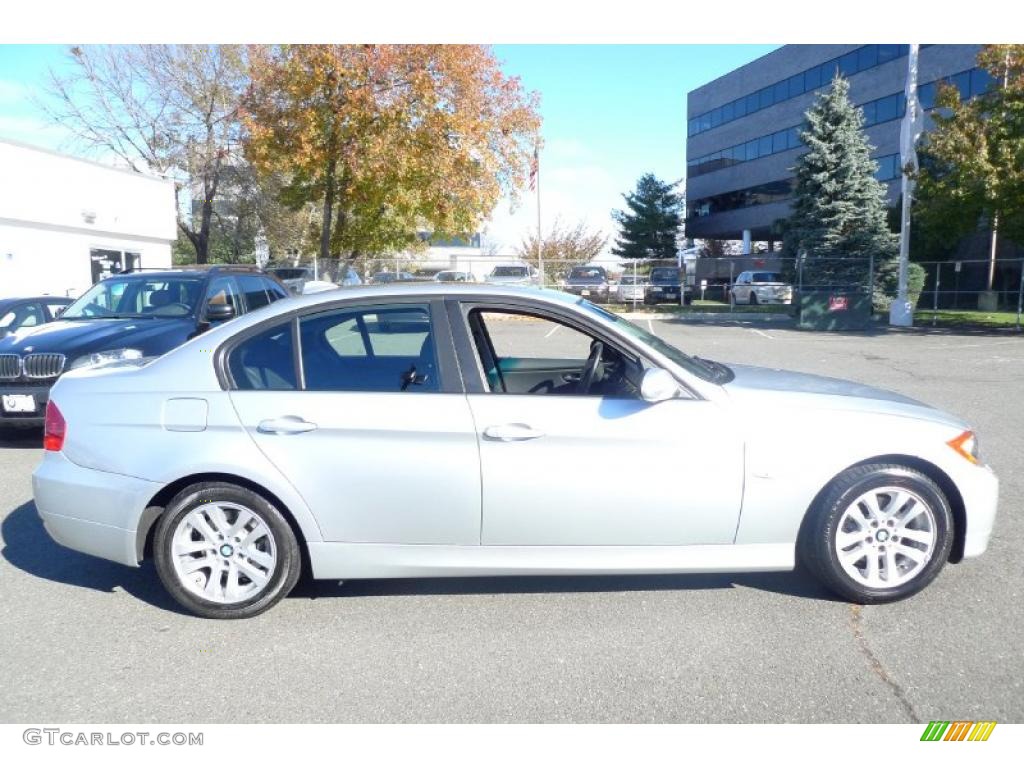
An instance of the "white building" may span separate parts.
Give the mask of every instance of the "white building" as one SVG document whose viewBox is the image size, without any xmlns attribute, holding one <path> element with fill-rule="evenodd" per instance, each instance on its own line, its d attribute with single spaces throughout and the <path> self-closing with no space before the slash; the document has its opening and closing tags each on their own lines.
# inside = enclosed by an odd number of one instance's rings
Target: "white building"
<svg viewBox="0 0 1024 768">
<path fill-rule="evenodd" d="M 114 271 L 131 267 L 164 268 L 171 267 L 171 245 L 177 236 L 174 190 L 171 181 L 60 154 L 0 138 L 0 297 L 39 295 L 78 296 L 92 284 Z"/>
</svg>

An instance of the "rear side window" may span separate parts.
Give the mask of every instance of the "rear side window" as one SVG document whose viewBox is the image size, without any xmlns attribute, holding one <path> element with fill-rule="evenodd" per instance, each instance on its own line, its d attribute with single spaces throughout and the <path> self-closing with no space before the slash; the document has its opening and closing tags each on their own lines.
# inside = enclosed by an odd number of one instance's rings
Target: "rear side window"
<svg viewBox="0 0 1024 768">
<path fill-rule="evenodd" d="M 242 275 L 238 278 L 241 292 L 244 294 L 248 311 L 253 311 L 269 304 L 270 300 L 267 294 L 263 279 L 254 275 Z"/>
<path fill-rule="evenodd" d="M 272 280 L 264 278 L 264 284 L 271 302 L 273 302 L 288 297 L 287 291 L 277 283 Z"/>
<path fill-rule="evenodd" d="M 291 322 L 284 322 L 245 340 L 231 351 L 228 363 L 231 376 L 238 390 L 297 390 L 294 361 L 294 351 Z"/>
<path fill-rule="evenodd" d="M 429 307 L 425 305 L 395 305 L 352 308 L 305 317 L 300 320 L 301 355 L 306 389 L 323 391 L 410 392 L 437 392 L 440 386 Z"/>
</svg>

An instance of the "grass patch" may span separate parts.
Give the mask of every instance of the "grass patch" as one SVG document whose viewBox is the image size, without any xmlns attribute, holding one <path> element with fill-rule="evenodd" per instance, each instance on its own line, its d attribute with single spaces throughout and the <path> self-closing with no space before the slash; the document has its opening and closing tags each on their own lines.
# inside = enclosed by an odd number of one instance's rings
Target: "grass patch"
<svg viewBox="0 0 1024 768">
<path fill-rule="evenodd" d="M 938 310 L 938 311 L 919 309 L 914 313 L 914 322 L 918 325 L 930 325 L 934 317 L 936 324 L 954 326 L 1010 327 L 1016 326 L 1016 312 L 986 312 L 978 310 Z"/>
</svg>

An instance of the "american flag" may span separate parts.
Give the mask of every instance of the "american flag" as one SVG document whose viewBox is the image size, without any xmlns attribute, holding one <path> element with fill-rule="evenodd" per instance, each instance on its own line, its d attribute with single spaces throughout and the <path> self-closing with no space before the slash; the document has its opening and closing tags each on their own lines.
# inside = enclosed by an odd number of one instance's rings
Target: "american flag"
<svg viewBox="0 0 1024 768">
<path fill-rule="evenodd" d="M 529 175 L 529 188 L 531 191 L 535 190 L 537 179 L 539 172 L 539 149 L 537 145 L 535 145 L 534 152 L 531 161 Z"/>
</svg>

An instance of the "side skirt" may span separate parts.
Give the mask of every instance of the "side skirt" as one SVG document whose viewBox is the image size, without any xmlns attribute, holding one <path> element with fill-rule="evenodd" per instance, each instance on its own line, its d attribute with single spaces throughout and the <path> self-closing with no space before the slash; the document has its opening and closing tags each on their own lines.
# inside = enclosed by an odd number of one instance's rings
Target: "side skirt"
<svg viewBox="0 0 1024 768">
<path fill-rule="evenodd" d="M 635 574 L 662 573 L 724 573 L 792 570 L 795 566 L 795 548 L 793 544 L 702 545 L 678 546 L 486 546 L 365 544 L 310 542 L 308 546 L 314 577 L 318 579 L 357 579 L 526 575 Z"/>
</svg>

